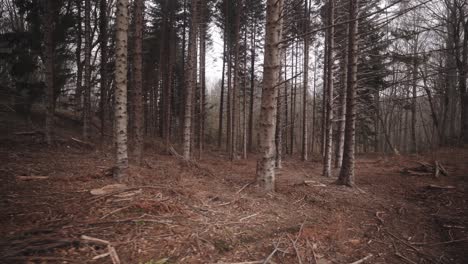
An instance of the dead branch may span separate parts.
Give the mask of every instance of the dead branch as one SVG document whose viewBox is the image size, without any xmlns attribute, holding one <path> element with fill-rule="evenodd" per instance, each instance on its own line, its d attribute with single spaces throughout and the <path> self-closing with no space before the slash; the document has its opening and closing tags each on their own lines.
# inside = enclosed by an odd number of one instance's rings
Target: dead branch
<svg viewBox="0 0 468 264">
<path fill-rule="evenodd" d="M 373 254 L 368 254 L 367 256 L 361 259 L 351 263 L 349 264 L 359 264 L 363 263 L 369 259 L 373 257 Z"/>
<path fill-rule="evenodd" d="M 49 179 L 49 176 L 16 176 L 16 179 L 19 180 L 23 181 L 40 180 L 44 180 Z"/>
<path fill-rule="evenodd" d="M 83 240 L 86 240 L 84 241 L 89 242 L 100 245 L 109 245 L 110 243 L 109 241 L 101 239 L 88 236 L 84 235 L 83 234 L 80 238 Z"/>
<path fill-rule="evenodd" d="M 89 148 L 94 148 L 94 145 L 88 142 L 83 141 L 73 137 L 70 137 L 71 140 L 75 142 L 85 146 Z"/>
</svg>

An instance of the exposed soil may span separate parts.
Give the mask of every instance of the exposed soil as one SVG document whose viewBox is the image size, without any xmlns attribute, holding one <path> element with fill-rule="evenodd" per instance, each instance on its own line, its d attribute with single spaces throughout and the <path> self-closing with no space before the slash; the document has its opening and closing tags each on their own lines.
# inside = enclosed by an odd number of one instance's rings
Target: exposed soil
<svg viewBox="0 0 468 264">
<path fill-rule="evenodd" d="M 0 263 L 113 263 L 109 256 L 94 257 L 108 252 L 108 245 L 83 239 L 83 235 L 109 241 L 123 263 L 264 263 L 266 259 L 272 263 L 349 263 L 368 257 L 361 263 L 468 263 L 468 208 L 467 204 L 468 148 L 443 149 L 429 154 L 409 156 L 366 155 L 357 157 L 356 189 L 334 185 L 333 180 L 320 176 L 321 166 L 319 160 L 304 163 L 293 157 L 285 157 L 283 168 L 278 171 L 278 188 L 275 194 L 266 194 L 255 183 L 256 157 L 230 162 L 222 151 L 207 150 L 202 159 L 190 164 L 184 163 L 176 157 L 162 153 L 157 142 L 147 142 L 144 165 L 131 167 L 126 189 L 107 194 L 91 195 L 90 190 L 116 183 L 111 177 L 112 155 L 109 148 L 100 147 L 96 141 L 90 146 L 72 139 L 78 137 L 65 121 L 56 121 L 61 126 L 58 145 L 49 147 L 43 143 L 40 135 L 14 135 L 31 129 L 3 112 L 0 127 Z M 431 174 L 415 176 L 400 173 L 405 168 L 418 166 L 418 161 L 432 163 L 437 159 L 450 174 L 436 178 Z M 48 176 L 48 178 L 26 180 L 17 176 Z"/>
</svg>

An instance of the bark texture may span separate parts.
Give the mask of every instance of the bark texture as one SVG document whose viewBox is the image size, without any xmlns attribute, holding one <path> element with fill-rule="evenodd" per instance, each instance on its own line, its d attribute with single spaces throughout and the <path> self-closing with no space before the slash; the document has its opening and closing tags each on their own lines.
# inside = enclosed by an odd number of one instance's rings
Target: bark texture
<svg viewBox="0 0 468 264">
<path fill-rule="evenodd" d="M 349 19 L 350 21 L 349 26 L 348 43 L 347 90 L 346 108 L 345 135 L 343 158 L 343 161 L 339 176 L 337 183 L 341 185 L 354 186 L 355 149 L 355 133 L 356 107 L 355 102 L 357 83 L 357 66 L 358 54 L 356 37 L 358 30 L 358 0 L 350 0 L 349 7 Z"/>
<path fill-rule="evenodd" d="M 114 134 L 116 147 L 116 163 L 114 171 L 114 178 L 120 181 L 126 177 L 128 166 L 127 137 L 127 123 L 128 119 L 127 110 L 127 63 L 128 29 L 128 0 L 118 0 L 116 3 L 116 33 L 115 54 L 116 58 L 115 65 L 115 108 L 114 112 L 115 128 Z"/>
<path fill-rule="evenodd" d="M 142 92 L 142 48 L 143 20 L 144 0 L 134 0 L 134 18 L 135 22 L 134 43 L 133 70 L 133 106 L 134 110 L 133 131 L 133 152 L 135 163 L 139 165 L 141 163 L 143 150 L 144 141 L 144 124 Z"/>
<path fill-rule="evenodd" d="M 183 156 L 184 160 L 190 160 L 191 156 L 192 127 L 192 112 L 193 92 L 196 85 L 196 70 L 197 58 L 196 58 L 198 24 L 198 0 L 192 0 L 191 5 L 192 11 L 191 16 L 191 20 L 189 41 L 188 54 L 187 69 L 185 75 L 185 110 L 184 121 L 183 144 Z"/>
<path fill-rule="evenodd" d="M 274 166 L 275 148 L 275 122 L 277 111 L 276 106 L 277 88 L 280 70 L 280 50 L 279 43 L 282 37 L 282 20 L 281 16 L 283 7 L 283 0 L 267 0 L 266 26 L 263 80 L 263 90 L 261 103 L 260 120 L 259 143 L 260 152 L 261 156 L 258 162 L 257 178 L 264 187 L 266 191 L 274 191 L 275 185 L 275 170 Z"/>
</svg>

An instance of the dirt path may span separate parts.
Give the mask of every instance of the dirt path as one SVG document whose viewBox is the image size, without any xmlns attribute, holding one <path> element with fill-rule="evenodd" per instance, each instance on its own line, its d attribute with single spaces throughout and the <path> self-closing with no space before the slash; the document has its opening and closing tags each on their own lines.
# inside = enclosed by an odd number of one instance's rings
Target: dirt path
<svg viewBox="0 0 468 264">
<path fill-rule="evenodd" d="M 109 195 L 92 195 L 89 190 L 116 183 L 110 178 L 111 155 L 107 151 L 94 149 L 64 137 L 58 146 L 50 148 L 30 137 L 10 135 L 0 141 L 0 258 L 3 263 L 111 263 L 108 245 L 83 239 L 83 235 L 109 241 L 123 263 L 230 263 L 248 261 L 263 261 L 272 253 L 271 263 L 349 263 L 367 257 L 367 263 L 468 263 L 467 243 L 468 233 L 467 203 L 468 149 L 441 150 L 436 156 L 388 157 L 360 157 L 357 166 L 357 188 L 353 189 L 334 185 L 333 180 L 320 177 L 321 165 L 315 162 L 304 163 L 288 157 L 278 175 L 278 191 L 274 194 L 265 194 L 253 183 L 255 171 L 255 158 L 229 163 L 220 152 L 211 151 L 196 165 L 185 164 L 173 157 L 147 153 L 144 167 L 132 167 L 128 189 Z M 405 167 L 417 166 L 416 161 L 431 161 L 435 158 L 442 162 L 450 173 L 448 177 L 416 176 L 403 175 L 399 172 Z M 46 176 L 49 178 L 26 181 L 17 176 Z"/>
</svg>

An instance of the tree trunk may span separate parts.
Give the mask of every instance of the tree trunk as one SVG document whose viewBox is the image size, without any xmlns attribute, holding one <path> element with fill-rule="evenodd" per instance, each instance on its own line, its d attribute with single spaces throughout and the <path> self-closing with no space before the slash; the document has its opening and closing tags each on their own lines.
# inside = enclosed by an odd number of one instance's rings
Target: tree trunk
<svg viewBox="0 0 468 264">
<path fill-rule="evenodd" d="M 107 65 L 108 59 L 108 48 L 107 43 L 108 39 L 107 26 L 108 22 L 107 15 L 107 0 L 100 0 L 100 13 L 99 17 L 100 39 L 101 54 L 100 69 L 101 80 L 100 81 L 100 107 L 101 135 L 101 139 L 103 139 L 105 135 L 105 127 L 108 107 L 107 104 L 108 82 L 108 69 Z"/>
<path fill-rule="evenodd" d="M 184 160 L 190 160 L 191 156 L 192 127 L 192 112 L 193 92 L 196 85 L 197 61 L 196 52 L 197 46 L 198 24 L 198 0 L 192 0 L 191 6 L 192 10 L 191 15 L 191 20 L 189 41 L 187 69 L 185 75 L 185 107 L 184 130 L 183 153 Z"/>
<path fill-rule="evenodd" d="M 143 130 L 144 124 L 142 94 L 142 49 L 143 27 L 143 18 L 144 0 L 134 0 L 134 7 L 135 30 L 134 35 L 134 52 L 133 61 L 134 73 L 133 95 L 134 113 L 133 132 L 134 138 L 133 142 L 134 146 L 134 159 L 137 165 L 141 164 L 144 142 L 143 136 Z"/>
<path fill-rule="evenodd" d="M 333 116 L 333 65 L 334 60 L 333 56 L 334 44 L 334 27 L 330 26 L 334 24 L 334 0 L 329 0 L 328 3 L 329 26 L 327 38 L 328 46 L 328 51 L 326 55 L 328 58 L 327 68 L 328 66 L 327 75 L 327 87 L 326 110 L 326 122 L 325 137 L 324 158 L 323 175 L 326 177 L 331 177 L 332 148 L 333 128 L 332 122 Z"/>
<path fill-rule="evenodd" d="M 347 81 L 347 70 L 348 60 L 346 51 L 347 47 L 345 43 L 342 52 L 342 61 L 343 63 L 341 68 L 342 70 L 342 84 L 340 88 L 339 95 L 339 107 L 338 116 L 339 120 L 337 124 L 338 128 L 338 132 L 336 145 L 335 162 L 335 168 L 341 168 L 342 164 L 345 133 L 346 106 Z M 347 28 L 347 33 L 349 30 Z"/>
<path fill-rule="evenodd" d="M 417 119 L 416 113 L 417 107 L 417 87 L 418 79 L 417 81 L 418 73 L 418 59 L 416 54 L 418 45 L 417 36 L 416 37 L 413 49 L 412 68 L 412 94 L 411 117 L 411 151 L 412 153 L 416 153 L 418 151 L 417 146 L 416 130 L 417 124 L 416 125 Z"/>
<path fill-rule="evenodd" d="M 201 20 L 200 27 L 200 67 L 199 71 L 200 81 L 199 106 L 200 117 L 199 120 L 199 130 L 198 134 L 199 138 L 198 140 L 199 146 L 199 159 L 201 159 L 204 146 L 204 138 L 205 116 L 205 93 L 206 87 L 205 80 L 206 48 L 206 37 L 207 31 L 205 24 L 207 21 L 204 11 L 206 7 L 205 4 L 205 0 L 200 0 L 200 14 Z"/>
<path fill-rule="evenodd" d="M 309 74 L 308 76 L 309 68 L 309 37 L 307 34 L 304 38 L 304 60 L 303 73 L 304 71 L 303 80 L 303 95 L 302 128 L 302 160 L 307 162 L 308 156 L 308 142 L 307 119 L 307 102 L 308 86 L 308 82 Z M 304 0 L 304 9 L 305 21 L 304 32 L 308 32 L 309 17 L 308 4 L 308 0 Z"/>
<path fill-rule="evenodd" d="M 282 37 L 282 20 L 283 0 L 267 0 L 266 25 L 264 59 L 263 82 L 263 89 L 260 116 L 260 130 L 259 134 L 260 142 L 260 150 L 261 156 L 258 162 L 257 178 L 263 185 L 266 191 L 274 191 L 275 185 L 275 177 L 274 164 L 275 150 L 274 143 L 276 120 L 276 108 L 277 86 L 279 78 L 280 56 L 279 49 L 280 51 L 279 43 Z"/>
<path fill-rule="evenodd" d="M 249 152 L 253 152 L 253 130 L 254 126 L 253 125 L 254 119 L 253 114 L 255 98 L 254 96 L 255 84 L 255 68 L 256 46 L 256 20 L 255 18 L 252 26 L 253 28 L 251 43 L 251 57 L 250 80 L 250 96 L 249 117 L 249 121 L 248 144 L 248 148 Z"/>
<path fill-rule="evenodd" d="M 76 106 L 81 112 L 83 89 L 82 85 L 83 71 L 83 64 L 81 60 L 82 42 L 82 0 L 76 0 L 77 11 L 76 32 L 76 47 L 75 54 L 77 71 L 76 76 L 76 81 L 75 100 Z"/>
<path fill-rule="evenodd" d="M 236 14 L 235 29 L 235 37 L 234 44 L 235 42 L 234 67 L 234 79 L 232 95 L 232 119 L 231 121 L 233 125 L 231 127 L 232 140 L 232 144 L 230 152 L 230 159 L 232 160 L 237 157 L 237 153 L 238 143 L 237 144 L 238 136 L 238 127 L 237 121 L 239 117 L 239 110 L 238 106 L 239 96 L 239 68 L 240 34 L 240 13 L 243 5 L 243 1 L 238 1 Z"/>
<path fill-rule="evenodd" d="M 117 0 L 116 7 L 116 37 L 115 50 L 116 54 L 115 69 L 115 107 L 114 114 L 115 126 L 116 160 L 116 165 L 114 171 L 114 179 L 121 180 L 126 177 L 128 166 L 127 139 L 127 122 L 128 118 L 127 113 L 127 58 L 128 20 L 128 0 Z"/>
<path fill-rule="evenodd" d="M 226 54 L 226 48 L 227 44 L 226 35 L 226 29 L 224 29 L 223 46 L 223 56 L 222 77 L 221 82 L 220 103 L 219 113 L 218 134 L 218 147 L 221 148 L 222 144 L 223 120 L 224 106 L 225 80 L 225 76 Z"/>
<path fill-rule="evenodd" d="M 83 119 L 83 137 L 87 140 L 90 136 L 90 132 L 92 119 L 91 108 L 91 44 L 92 46 L 91 39 L 91 5 L 90 0 L 85 0 L 85 28 L 84 33 L 85 37 L 84 50 L 84 70 L 84 96 Z"/>
<path fill-rule="evenodd" d="M 466 16 L 464 10 L 461 6 L 460 9 L 460 17 L 462 20 L 462 24 L 464 32 L 463 36 L 462 51 L 461 58 L 459 64 L 459 88 L 461 100 L 461 115 L 460 138 L 464 144 L 468 144 L 468 93 L 467 89 L 468 61 L 468 17 L 466 21 L 465 18 Z"/>
<path fill-rule="evenodd" d="M 45 60 L 45 73 L 46 95 L 46 111 L 45 130 L 46 140 L 48 145 L 52 145 L 54 138 L 54 114 L 55 110 L 54 95 L 54 50 L 53 35 L 54 27 L 53 10 L 52 6 L 54 5 L 52 0 L 44 0 L 45 4 L 44 27 L 44 42 L 45 50 L 44 54 Z"/>
<path fill-rule="evenodd" d="M 356 104 L 357 75 L 358 47 L 356 38 L 358 30 L 358 13 L 359 5 L 358 0 L 350 0 L 349 9 L 349 24 L 348 45 L 347 92 L 346 109 L 345 140 L 344 144 L 343 161 L 339 176 L 337 183 L 341 185 L 354 186 L 355 148 L 355 138 Z"/>
</svg>

